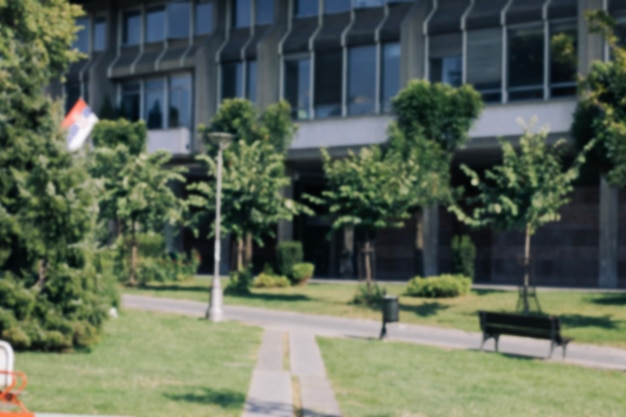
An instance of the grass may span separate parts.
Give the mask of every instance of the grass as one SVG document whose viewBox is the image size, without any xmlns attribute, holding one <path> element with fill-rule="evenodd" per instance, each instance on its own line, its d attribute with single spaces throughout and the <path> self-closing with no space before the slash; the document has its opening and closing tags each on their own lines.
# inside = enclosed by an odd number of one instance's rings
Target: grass
<svg viewBox="0 0 626 417">
<path fill-rule="evenodd" d="M 436 348 L 397 343 L 370 341 L 317 338 L 325 363 L 344 417 L 462 417 L 481 416 L 534 417 L 615 417 L 624 416 L 626 376 L 623 372 L 602 371 L 497 354 L 468 351 L 448 351 Z"/>
<path fill-rule="evenodd" d="M 538 297 L 544 312 L 559 316 L 563 324 L 563 333 L 577 342 L 626 348 L 626 293 L 600 293 L 588 292 L 540 291 Z M 306 286 L 281 289 L 253 289 L 251 295 L 243 297 L 225 296 L 226 304 L 286 310 L 305 313 L 380 320 L 380 311 L 349 304 L 356 290 L 354 284 L 334 284 L 312 283 Z M 422 324 L 472 331 L 479 331 L 477 311 L 481 309 L 500 311 L 514 311 L 517 301 L 517 291 L 475 290 L 470 295 L 452 299 L 427 299 L 408 297 L 400 297 L 400 320 L 405 323 Z M 210 280 L 204 278 L 198 278 L 193 281 L 182 283 L 152 284 L 145 288 L 123 290 L 128 293 L 201 301 L 207 302 Z M 404 291 L 404 285 L 383 284 L 389 293 L 399 295 Z"/>
<path fill-rule="evenodd" d="M 239 416 L 242 411 L 260 340 L 260 329 L 233 323 L 210 324 L 204 320 L 125 310 L 118 319 L 108 321 L 104 341 L 90 351 L 67 354 L 37 353 L 19 353 L 16 358 L 16 368 L 25 372 L 29 378 L 28 393 L 23 400 L 29 409 L 39 412 L 52 412 L 117 415 L 141 417 L 200 416 Z"/>
</svg>

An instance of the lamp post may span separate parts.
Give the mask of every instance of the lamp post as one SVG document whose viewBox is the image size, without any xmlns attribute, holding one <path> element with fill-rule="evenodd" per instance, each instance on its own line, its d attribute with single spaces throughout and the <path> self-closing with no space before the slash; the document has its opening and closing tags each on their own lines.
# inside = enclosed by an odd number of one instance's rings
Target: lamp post
<svg viewBox="0 0 626 417">
<path fill-rule="evenodd" d="M 214 274 L 209 303 L 209 308 L 206 315 L 212 322 L 218 322 L 222 320 L 223 316 L 223 304 L 222 289 L 220 279 L 221 241 L 221 201 L 222 181 L 223 159 L 223 152 L 234 138 L 233 134 L 218 132 L 208 133 L 209 140 L 218 147 L 217 187 L 216 192 L 216 206 L 215 229 L 214 260 Z"/>
</svg>

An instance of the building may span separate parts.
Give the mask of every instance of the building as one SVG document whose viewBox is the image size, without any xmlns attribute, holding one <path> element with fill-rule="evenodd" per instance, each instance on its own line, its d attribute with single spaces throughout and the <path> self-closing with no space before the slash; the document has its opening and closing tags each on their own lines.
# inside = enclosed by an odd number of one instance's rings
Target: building
<svg viewBox="0 0 626 417">
<path fill-rule="evenodd" d="M 193 154 L 201 150 L 193 126 L 208 122 L 224 97 L 248 97 L 261 108 L 282 98 L 289 100 L 300 129 L 289 153 L 289 169 L 294 180 L 289 195 L 318 192 L 324 186 L 318 147 L 325 146 L 336 156 L 344 155 L 347 150 L 385 141 L 391 97 L 413 77 L 454 84 L 472 83 L 488 104 L 471 133 L 471 142 L 455 158 L 478 168 L 488 166 L 498 160 L 497 137 L 515 139 L 522 131 L 515 119 L 537 116 L 540 124 L 549 124 L 554 137 L 568 137 L 576 100 L 576 74 L 585 72 L 593 60 L 608 59 L 608 50 L 597 35 L 589 35 L 584 16 L 585 10 L 604 8 L 617 18 L 626 17 L 625 0 L 126 0 L 82 0 L 87 15 L 76 23 L 84 27 L 75 45 L 90 57 L 71 67 L 64 90 L 69 104 L 82 95 L 98 113 L 111 102 L 129 119 L 145 119 L 149 128 L 149 150 L 164 149 L 173 152 L 176 163 L 193 165 Z M 617 238 L 626 234 L 626 208 L 623 191 L 609 187 L 595 171 L 582 177 L 560 222 L 544 227 L 533 240 L 535 281 L 540 284 L 600 287 L 626 287 L 626 240 Z M 467 231 L 442 208 L 427 209 L 419 223 L 423 233 L 417 234 L 416 220 L 408 222 L 406 228 L 379 232 L 376 259 L 380 278 L 406 279 L 416 274 L 419 264 L 428 273 L 450 269 L 450 237 Z M 320 276 L 353 275 L 355 237 L 349 232 L 326 241 L 329 220 L 322 215 L 279 225 L 277 238 L 303 240 L 306 258 L 315 263 Z M 471 232 L 478 247 L 477 281 L 497 283 L 516 283 L 521 277 L 520 253 L 524 242 L 520 233 Z M 186 236 L 180 245 L 199 245 L 204 253 L 210 254 L 210 243 L 199 243 Z M 254 253 L 259 264 L 272 255 L 267 248 Z M 192 171 L 191 178 L 202 173 Z"/>
</svg>

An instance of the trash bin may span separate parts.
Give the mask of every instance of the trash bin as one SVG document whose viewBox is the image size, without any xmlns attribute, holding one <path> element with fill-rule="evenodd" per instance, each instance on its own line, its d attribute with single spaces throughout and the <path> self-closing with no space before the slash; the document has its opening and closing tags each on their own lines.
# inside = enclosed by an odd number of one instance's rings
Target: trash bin
<svg viewBox="0 0 626 417">
<path fill-rule="evenodd" d="M 382 304 L 382 308 L 383 320 L 382 327 L 380 335 L 380 339 L 382 339 L 387 335 L 386 324 L 400 321 L 399 320 L 399 304 L 397 296 L 390 296 L 388 295 L 383 298 Z"/>
</svg>

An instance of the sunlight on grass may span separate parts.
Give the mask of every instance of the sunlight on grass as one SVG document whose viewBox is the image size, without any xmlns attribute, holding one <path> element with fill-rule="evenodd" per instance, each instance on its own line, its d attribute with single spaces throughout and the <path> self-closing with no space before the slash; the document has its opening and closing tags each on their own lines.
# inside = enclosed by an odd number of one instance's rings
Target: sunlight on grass
<svg viewBox="0 0 626 417">
<path fill-rule="evenodd" d="M 25 372 L 29 378 L 28 393 L 23 399 L 29 409 L 39 412 L 52 412 L 119 415 L 141 417 L 158 417 L 181 416 L 189 417 L 220 416 L 239 416 L 242 411 L 260 340 L 260 329 L 233 323 L 214 324 L 199 319 L 133 311 L 124 311 L 120 317 L 107 323 L 105 340 L 90 351 L 67 354 L 35 353 L 21 353 L 16 356 L 16 368 Z"/>
</svg>

